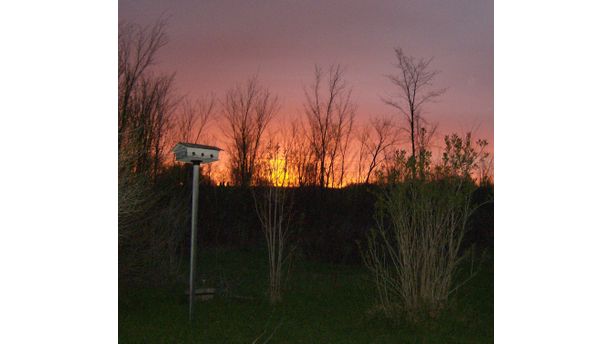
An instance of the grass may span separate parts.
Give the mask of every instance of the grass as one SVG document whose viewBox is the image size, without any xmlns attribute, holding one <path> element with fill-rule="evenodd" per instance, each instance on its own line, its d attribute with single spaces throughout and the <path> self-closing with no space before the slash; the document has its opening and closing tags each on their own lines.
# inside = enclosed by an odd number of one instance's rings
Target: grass
<svg viewBox="0 0 612 344">
<path fill-rule="evenodd" d="M 267 271 L 265 251 L 249 252 L 219 248 L 206 248 L 200 255 L 199 269 L 206 278 L 208 286 L 219 287 L 222 280 L 227 292 L 209 301 L 196 303 L 194 322 L 190 325 L 188 319 L 188 301 L 185 295 L 186 281 L 164 289 L 140 289 L 121 293 L 119 300 L 119 343 L 251 343 L 258 337 L 257 343 L 263 343 L 270 337 L 270 343 L 493 343 L 493 259 L 487 258 L 479 274 L 454 295 L 446 312 L 435 321 L 398 325 L 380 317 L 373 311 L 375 292 L 364 267 L 351 267 L 299 261 L 294 264 L 281 304 L 275 307 L 270 306 L 266 298 Z"/>
</svg>

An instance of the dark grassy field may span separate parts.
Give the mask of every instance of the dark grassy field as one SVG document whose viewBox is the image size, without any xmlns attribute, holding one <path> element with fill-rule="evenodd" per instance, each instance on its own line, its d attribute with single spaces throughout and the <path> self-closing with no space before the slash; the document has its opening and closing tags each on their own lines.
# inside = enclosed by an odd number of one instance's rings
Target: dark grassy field
<svg viewBox="0 0 612 344">
<path fill-rule="evenodd" d="M 259 343 L 300 343 L 493 343 L 493 261 L 489 252 L 478 275 L 452 296 L 448 310 L 434 321 L 400 325 L 391 323 L 372 312 L 376 295 L 365 268 L 329 265 L 298 260 L 293 264 L 282 303 L 275 307 L 270 306 L 265 295 L 267 276 L 265 251 L 249 252 L 234 250 L 201 248 L 199 269 L 207 280 L 207 285 L 217 287 L 225 285 L 223 294 L 209 301 L 197 303 L 193 325 L 188 323 L 188 299 L 184 294 L 187 278 L 171 287 L 121 291 L 119 299 L 119 343 L 253 343 L 257 338 Z"/>
</svg>

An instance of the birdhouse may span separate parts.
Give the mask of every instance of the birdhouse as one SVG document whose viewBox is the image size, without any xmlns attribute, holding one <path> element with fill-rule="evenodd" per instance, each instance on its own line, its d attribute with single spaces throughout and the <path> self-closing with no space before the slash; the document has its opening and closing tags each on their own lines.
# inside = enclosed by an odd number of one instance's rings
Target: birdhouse
<svg viewBox="0 0 612 344">
<path fill-rule="evenodd" d="M 188 163 L 210 163 L 218 160 L 220 148 L 213 146 L 179 142 L 175 146 L 173 149 L 174 155 L 175 153 L 176 160 Z"/>
</svg>

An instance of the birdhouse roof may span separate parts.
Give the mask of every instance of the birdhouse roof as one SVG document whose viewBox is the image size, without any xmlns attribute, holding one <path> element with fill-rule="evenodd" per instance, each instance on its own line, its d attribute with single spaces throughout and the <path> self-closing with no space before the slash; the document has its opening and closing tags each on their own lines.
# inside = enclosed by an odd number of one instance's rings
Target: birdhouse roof
<svg viewBox="0 0 612 344">
<path fill-rule="evenodd" d="M 208 149 L 220 151 L 223 150 L 219 148 L 214 146 L 189 143 L 180 142 L 178 143 L 177 143 L 173 150 L 177 149 L 181 145 L 186 147 L 193 148 Z"/>
</svg>

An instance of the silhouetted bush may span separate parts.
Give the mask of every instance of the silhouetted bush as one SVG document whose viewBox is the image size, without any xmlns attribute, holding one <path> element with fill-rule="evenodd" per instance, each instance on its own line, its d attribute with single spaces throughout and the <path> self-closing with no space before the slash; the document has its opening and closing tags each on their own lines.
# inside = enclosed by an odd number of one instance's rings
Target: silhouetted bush
<svg viewBox="0 0 612 344">
<path fill-rule="evenodd" d="M 378 306 L 386 316 L 397 320 L 406 319 L 413 321 L 425 316 L 435 318 L 446 307 L 449 295 L 466 281 L 457 281 L 460 262 L 472 252 L 461 251 L 471 217 L 479 206 L 472 198 L 476 187 L 468 178 L 446 178 L 430 181 L 411 179 L 395 184 L 391 184 L 381 190 L 376 205 L 376 226 L 369 232 L 368 241 L 363 253 L 365 264 L 372 273 L 378 294 Z M 471 271 L 468 279 L 474 276 L 475 271 Z"/>
</svg>

